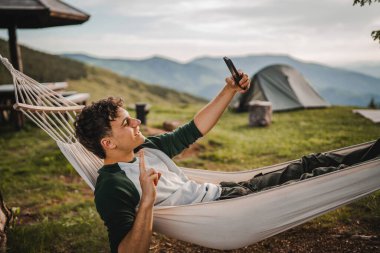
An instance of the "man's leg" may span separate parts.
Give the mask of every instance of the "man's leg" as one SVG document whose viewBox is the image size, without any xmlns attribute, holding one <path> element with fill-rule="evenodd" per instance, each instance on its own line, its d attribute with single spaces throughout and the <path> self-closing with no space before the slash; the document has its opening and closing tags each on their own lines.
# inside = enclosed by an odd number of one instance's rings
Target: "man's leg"
<svg viewBox="0 0 380 253">
<path fill-rule="evenodd" d="M 304 156 L 298 161 L 290 164 L 283 169 L 265 174 L 259 174 L 249 180 L 236 183 L 232 182 L 222 182 L 221 184 L 223 189 L 223 185 L 236 188 L 234 189 L 225 190 L 226 195 L 235 197 L 240 195 L 241 196 L 254 192 L 260 191 L 264 189 L 276 186 L 293 181 L 301 180 L 342 169 L 348 166 L 366 161 L 380 156 L 380 139 L 373 144 L 365 148 L 354 151 L 344 155 L 332 153 L 317 153 Z M 243 189 L 249 189 L 250 191 Z"/>
<path fill-rule="evenodd" d="M 311 175 L 319 175 L 336 170 L 342 160 L 340 156 L 332 156 L 328 154 L 317 153 L 304 156 L 298 161 L 291 163 L 284 168 L 277 171 L 271 172 L 264 174 L 259 174 L 251 179 L 246 181 L 238 182 L 238 185 L 248 188 L 253 192 L 260 191 L 264 189 L 276 186 L 281 185 L 288 182 L 307 178 Z"/>
<path fill-rule="evenodd" d="M 342 163 L 347 165 L 349 166 L 376 158 L 376 157 L 380 157 L 380 140 L 379 138 L 376 142 L 366 148 L 361 149 L 357 150 L 345 155 L 342 161 Z"/>
<path fill-rule="evenodd" d="M 220 185 L 222 188 L 221 196 L 217 200 L 229 199 L 244 196 L 253 193 L 250 189 L 239 184 L 234 182 L 221 182 Z"/>
</svg>

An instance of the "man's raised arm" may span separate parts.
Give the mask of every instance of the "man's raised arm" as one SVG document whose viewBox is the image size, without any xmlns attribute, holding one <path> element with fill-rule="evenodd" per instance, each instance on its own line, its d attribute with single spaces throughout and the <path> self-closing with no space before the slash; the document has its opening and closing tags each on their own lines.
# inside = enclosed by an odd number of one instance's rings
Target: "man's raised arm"
<svg viewBox="0 0 380 253">
<path fill-rule="evenodd" d="M 215 125 L 235 94 L 239 91 L 244 92 L 248 91 L 250 82 L 248 75 L 244 73 L 239 71 L 240 75 L 243 75 L 243 77 L 240 81 L 240 85 L 244 90 L 237 86 L 234 81 L 232 77 L 225 78 L 226 83 L 224 87 L 214 99 L 212 100 L 196 114 L 194 118 L 194 122 L 199 130 L 203 135 L 207 134 Z"/>
<path fill-rule="evenodd" d="M 121 253 L 131 252 L 140 253 L 145 253 L 149 251 L 153 227 L 153 208 L 156 197 L 156 188 L 160 175 L 153 168 L 146 170 L 144 157 L 143 150 L 140 150 L 139 155 L 140 179 L 140 183 L 142 190 L 142 194 L 138 211 L 132 228 L 124 238 L 123 238 L 118 247 L 118 252 Z"/>
</svg>

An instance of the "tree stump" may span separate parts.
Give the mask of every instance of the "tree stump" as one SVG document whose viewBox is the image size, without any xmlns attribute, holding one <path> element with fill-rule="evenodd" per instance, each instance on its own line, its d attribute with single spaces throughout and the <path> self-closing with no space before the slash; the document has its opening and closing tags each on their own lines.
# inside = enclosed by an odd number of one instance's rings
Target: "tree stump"
<svg viewBox="0 0 380 253">
<path fill-rule="evenodd" d="M 172 121 L 166 120 L 168 121 L 164 121 L 163 124 L 163 129 L 167 131 L 172 131 L 177 128 L 181 125 L 181 122 L 179 121 Z"/>
<path fill-rule="evenodd" d="M 6 252 L 6 248 L 7 238 L 6 233 L 13 216 L 12 212 L 5 204 L 0 190 L 0 253 L 4 253 Z"/>
<path fill-rule="evenodd" d="M 249 114 L 249 125 L 252 126 L 268 126 L 271 124 L 272 118 L 272 103 L 268 101 L 263 101 L 256 100 L 249 102 L 248 108 Z"/>
</svg>

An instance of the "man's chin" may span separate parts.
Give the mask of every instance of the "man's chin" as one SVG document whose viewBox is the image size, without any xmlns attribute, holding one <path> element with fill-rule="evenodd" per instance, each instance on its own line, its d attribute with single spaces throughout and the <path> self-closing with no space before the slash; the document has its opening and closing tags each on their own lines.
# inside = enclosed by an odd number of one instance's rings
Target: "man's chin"
<svg viewBox="0 0 380 253">
<path fill-rule="evenodd" d="M 134 145 L 133 150 L 134 150 L 144 143 L 145 141 L 145 136 L 143 136 L 142 134 L 138 136 L 136 136 L 135 142 L 134 140 Z"/>
<path fill-rule="evenodd" d="M 141 133 L 140 132 L 137 136 L 138 139 L 139 137 L 139 142 L 141 142 L 140 145 L 144 143 L 145 142 L 145 138 L 147 138 Z"/>
</svg>

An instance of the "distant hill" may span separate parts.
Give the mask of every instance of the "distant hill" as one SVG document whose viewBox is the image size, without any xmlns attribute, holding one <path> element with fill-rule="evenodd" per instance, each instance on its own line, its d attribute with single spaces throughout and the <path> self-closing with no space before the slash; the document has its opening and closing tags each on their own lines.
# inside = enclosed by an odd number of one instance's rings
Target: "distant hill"
<svg viewBox="0 0 380 253">
<path fill-rule="evenodd" d="M 111 70 L 121 75 L 126 76 L 147 82 L 161 85 L 165 87 L 171 88 L 207 98 L 211 98 L 218 88 L 220 88 L 222 84 L 218 73 L 197 64 L 183 64 L 163 58 L 155 57 L 144 60 L 130 60 L 108 59 L 101 59 L 79 54 L 66 54 L 62 56 L 96 66 Z M 210 88 L 212 94 L 208 94 L 211 92 L 203 92 L 209 88 Z"/>
<path fill-rule="evenodd" d="M 362 63 L 357 63 L 345 65 L 340 66 L 342 67 L 342 68 L 350 70 L 355 71 L 368 75 L 378 78 L 380 78 L 380 63 L 368 62 L 360 62 Z"/>
<path fill-rule="evenodd" d="M 26 47 L 21 46 L 21 50 L 23 66 L 23 72 L 27 75 L 40 82 L 64 81 L 70 79 L 78 79 L 86 77 L 87 74 L 85 65 L 76 61 L 61 57 L 56 55 L 52 55 L 30 49 Z M 0 63 L 0 84 L 8 83 L 12 82 L 11 76 L 6 68 Z M 0 39 L 0 54 L 4 57 L 9 59 L 9 51 L 8 42 Z"/>
<path fill-rule="evenodd" d="M 352 105 L 367 106 L 372 96 L 376 101 L 380 101 L 380 79 L 359 73 L 338 68 L 335 68 L 320 64 L 303 62 L 292 58 L 288 56 L 268 55 L 260 55 L 256 56 L 239 57 L 233 58 L 239 68 L 246 70 L 251 73 L 254 73 L 266 66 L 277 63 L 290 65 L 300 71 L 311 84 L 321 95 L 325 99 L 332 104 L 339 105 Z M 221 72 L 224 67 L 225 69 L 224 63 L 217 58 L 200 58 L 191 62 L 207 67 L 217 69 Z"/>
<path fill-rule="evenodd" d="M 148 102 L 154 104 L 166 105 L 196 103 L 204 103 L 205 100 L 179 91 L 155 85 L 151 85 L 141 81 L 126 77 L 123 77 L 108 70 L 89 66 L 83 63 L 55 55 L 48 54 L 41 52 L 22 46 L 21 49 L 25 74 L 40 82 L 68 81 L 70 89 L 82 92 L 87 92 L 91 94 L 91 100 L 97 100 L 109 96 L 120 96 L 124 98 L 127 104 L 138 102 Z M 11 76 L 6 68 L 0 63 L 0 84 L 12 83 Z M 8 43 L 0 39 L 0 54 L 5 57 L 9 58 L 8 47 Z"/>
<path fill-rule="evenodd" d="M 155 57 L 143 60 L 113 59 L 105 59 L 92 57 L 81 54 L 66 54 L 63 56 L 73 59 L 110 69 L 122 75 L 131 77 L 151 83 L 155 83 L 167 87 L 173 88 L 210 99 L 218 92 L 222 86 L 225 78 L 229 73 L 221 57 L 204 57 L 196 59 L 187 63 L 181 63 L 163 58 L 159 57 Z M 327 66 L 320 64 L 304 62 L 285 55 L 253 55 L 244 57 L 231 57 L 237 67 L 242 69 L 252 75 L 262 68 L 272 64 L 286 64 L 292 66 L 301 72 L 316 90 L 329 102 L 336 105 L 352 105 L 367 106 L 371 98 L 380 101 L 380 78 L 377 78 L 356 72 Z"/>
<path fill-rule="evenodd" d="M 170 107 L 182 104 L 197 104 L 206 102 L 204 99 L 182 92 L 156 85 L 150 85 L 140 81 L 126 77 L 121 76 L 112 72 L 96 67 L 88 67 L 87 76 L 88 77 L 77 80 L 69 80 L 69 88 L 81 92 L 87 92 L 91 93 L 91 100 L 96 100 L 110 96 L 117 96 L 125 99 L 126 104 L 132 104 L 138 102 L 146 102 L 150 103 L 154 106 L 163 106 Z"/>
</svg>

